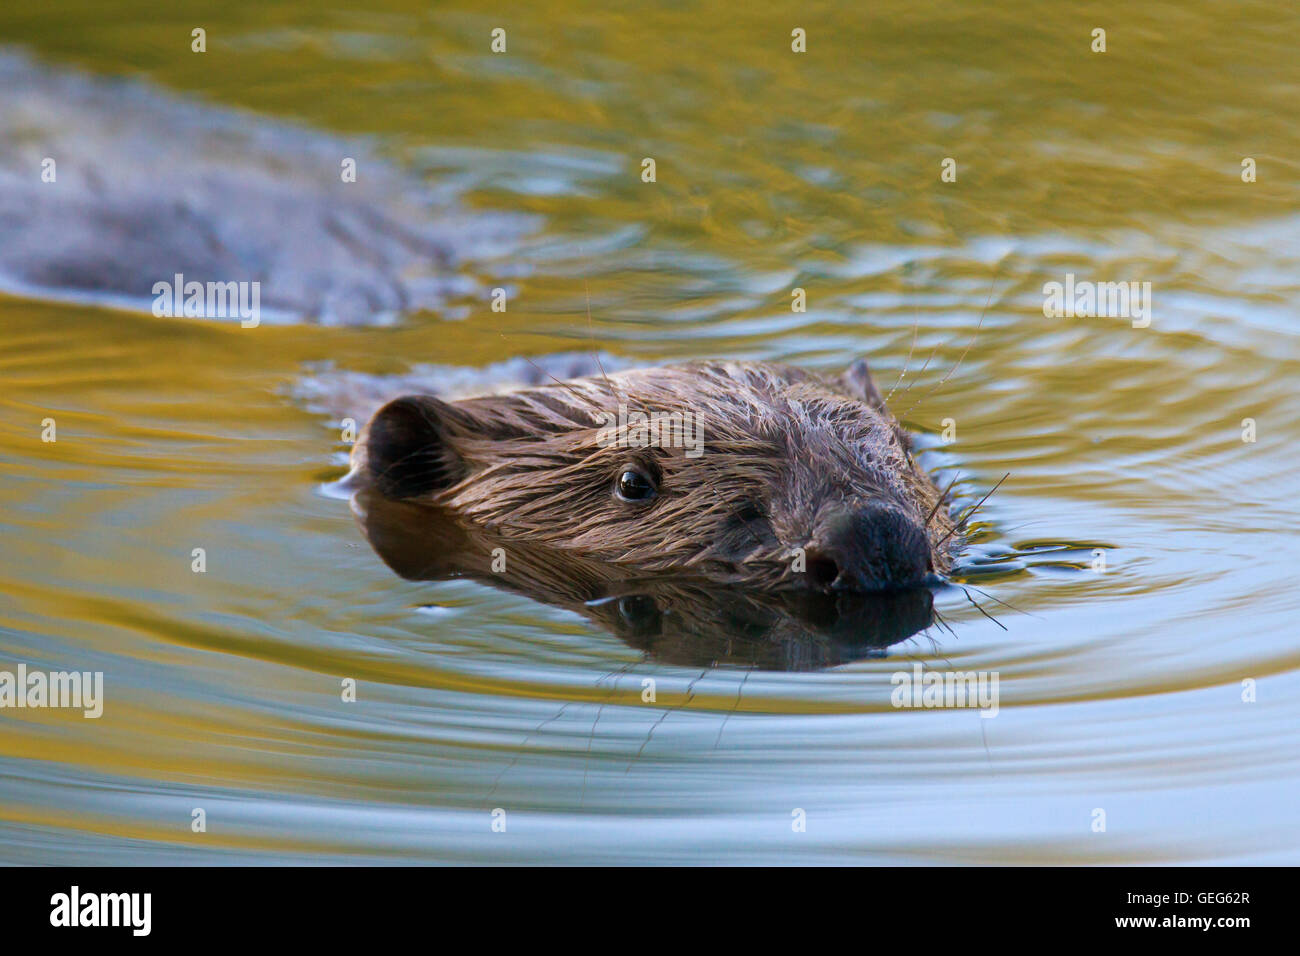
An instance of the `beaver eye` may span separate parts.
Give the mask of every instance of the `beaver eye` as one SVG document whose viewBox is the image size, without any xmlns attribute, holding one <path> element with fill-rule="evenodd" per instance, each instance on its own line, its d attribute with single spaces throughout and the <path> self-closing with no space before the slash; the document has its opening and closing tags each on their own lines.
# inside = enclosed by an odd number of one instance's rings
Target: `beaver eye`
<svg viewBox="0 0 1300 956">
<path fill-rule="evenodd" d="M 616 493 L 618 497 L 626 501 L 641 501 L 650 499 L 656 494 L 656 490 L 651 480 L 645 474 L 633 469 L 627 469 L 620 475 L 616 484 Z"/>
</svg>

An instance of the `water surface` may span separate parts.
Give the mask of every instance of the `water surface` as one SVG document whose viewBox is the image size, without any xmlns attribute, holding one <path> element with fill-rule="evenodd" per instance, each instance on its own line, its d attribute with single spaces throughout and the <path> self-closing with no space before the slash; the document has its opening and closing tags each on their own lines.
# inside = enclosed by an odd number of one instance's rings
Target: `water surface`
<svg viewBox="0 0 1300 956">
<path fill-rule="evenodd" d="M 1300 14 L 1284 4 L 909 4 L 607 6 L 374 3 L 366 13 L 310 3 L 118 3 L 111 19 L 61 0 L 0 11 L 0 38 L 61 69 L 138 77 L 187 101 L 302 126 L 332 143 L 365 143 L 405 180 L 484 215 L 526 216 L 537 227 L 466 258 L 448 295 L 382 326 L 206 322 L 19 294 L 0 296 L 0 668 L 103 670 L 107 697 L 100 720 L 55 710 L 0 713 L 0 861 L 28 863 L 399 862 L 1296 862 L 1300 855 L 1296 546 L 1300 268 L 1300 67 L 1293 50 Z M 963 474 L 959 500 L 969 504 L 1010 473 L 986 507 L 962 575 L 982 591 L 941 590 L 935 604 L 949 626 L 822 671 L 672 664 L 637 650 L 578 614 L 470 582 L 404 582 L 368 547 L 346 503 L 321 490 L 344 473 L 339 381 L 376 381 L 595 348 L 629 365 L 714 356 L 789 361 L 832 371 L 865 354 L 937 471 Z M 890 676 L 914 662 L 1000 674 L 1000 714 L 893 709 Z M 1065 278 L 1152 283 L 1152 322 L 1044 316 L 1042 286 Z M 509 288 L 508 312 L 489 311 L 486 289 Z M 492 27 L 508 29 L 508 55 L 488 53 Z M 208 30 L 209 53 L 189 52 L 189 30 Z M 790 53 L 792 27 L 808 29 L 808 54 Z M 1107 53 L 1089 51 L 1093 27 L 1108 29 Z M 657 159 L 658 182 L 640 182 L 643 157 Z M 794 286 L 808 290 L 808 312 L 790 311 Z M 957 159 L 957 183 L 939 181 L 943 158 Z M 40 441 L 44 418 L 57 419 L 58 442 Z M 1257 182 L 1241 181 L 1242 158 L 1257 160 Z M 207 832 L 191 832 L 193 809 L 206 810 Z M 345 678 L 357 681 L 356 703 L 339 699 Z"/>
</svg>

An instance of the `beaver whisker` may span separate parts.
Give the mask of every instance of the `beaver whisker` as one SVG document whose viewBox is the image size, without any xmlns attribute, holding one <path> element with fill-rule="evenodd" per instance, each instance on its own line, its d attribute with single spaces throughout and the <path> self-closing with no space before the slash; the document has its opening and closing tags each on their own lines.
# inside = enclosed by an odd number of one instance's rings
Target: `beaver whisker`
<svg viewBox="0 0 1300 956">
<path fill-rule="evenodd" d="M 713 750 L 716 751 L 720 742 L 725 727 L 729 719 L 738 709 L 744 687 L 749 677 L 756 668 L 757 664 L 751 661 L 751 666 L 747 669 L 738 686 L 736 698 L 732 707 L 724 717 L 720 726 L 714 745 Z"/>
<path fill-rule="evenodd" d="M 914 318 L 913 336 L 909 350 L 898 379 L 893 387 L 883 401 L 886 405 L 903 380 L 905 376 L 913 355 L 919 332 L 919 313 L 914 297 L 911 302 Z"/>
<path fill-rule="evenodd" d="M 571 384 L 557 378 L 551 373 L 543 369 L 536 363 L 526 356 L 522 356 L 524 360 L 536 370 L 556 384 L 578 398 L 582 402 L 589 404 L 598 409 L 601 407 L 594 400 L 583 395 L 579 390 L 573 388 Z M 504 333 L 499 333 L 504 338 Z"/>
<path fill-rule="evenodd" d="M 978 604 L 965 588 L 962 589 L 969 602 L 986 617 L 1005 631 L 1009 629 Z"/>
<path fill-rule="evenodd" d="M 922 524 L 927 528 L 947 496 L 961 476 L 960 470 L 958 471 L 952 480 L 940 493 L 933 507 Z"/>
<path fill-rule="evenodd" d="M 611 395 L 622 404 L 627 404 L 625 400 L 618 394 L 607 374 L 600 360 L 598 352 L 595 347 L 594 329 L 591 314 L 589 286 L 588 279 L 584 275 L 584 290 L 588 328 L 588 338 L 592 348 L 592 356 L 606 385 L 609 387 Z"/>
<path fill-rule="evenodd" d="M 623 667 L 616 676 L 612 673 L 597 680 L 596 687 L 606 679 L 612 677 L 609 692 L 597 707 L 596 713 L 589 736 L 583 766 L 583 781 L 580 793 L 579 808 L 583 807 L 585 803 L 585 795 L 588 779 L 588 771 L 591 749 L 597 726 L 605 705 L 612 699 L 618 688 L 618 678 L 627 673 L 636 662 L 631 662 Z"/>
<path fill-rule="evenodd" d="M 940 346 L 936 345 L 927 359 L 912 381 L 907 384 L 903 390 L 903 394 L 906 394 L 920 378 L 928 368 L 929 365 L 936 355 Z"/>
<path fill-rule="evenodd" d="M 624 771 L 625 775 L 630 771 L 633 765 L 641 756 L 643 752 L 650 742 L 659 725 L 663 723 L 670 714 L 685 707 L 693 699 L 695 685 L 706 676 L 713 667 L 705 667 L 698 676 L 694 678 L 688 686 L 685 699 L 680 703 L 669 708 L 665 708 L 663 713 L 650 728 L 643 742 L 637 752 L 629 762 Z"/>
<path fill-rule="evenodd" d="M 905 418 L 912 410 L 946 382 L 961 364 L 973 346 L 980 332 L 995 290 L 1001 264 L 999 261 L 995 268 L 986 302 L 978 321 L 977 326 L 967 346 L 947 374 L 927 392 L 918 399 L 901 414 L 899 418 Z"/>
<path fill-rule="evenodd" d="M 941 545 L 956 532 L 965 526 L 968 521 L 974 514 L 1005 481 L 1010 477 L 1010 473 L 1006 473 L 982 499 L 964 513 L 962 517 L 955 523 L 953 528 L 940 540 L 936 546 Z"/>
<path fill-rule="evenodd" d="M 519 745 L 521 749 L 546 726 L 562 717 L 569 708 L 577 705 L 581 701 L 573 700 L 567 700 L 555 714 L 541 722 L 526 735 Z M 499 786 L 506 773 L 516 765 L 523 755 L 517 750 L 509 763 L 500 771 L 495 779 L 492 787 L 482 799 L 485 804 L 489 802 Z M 597 680 L 597 686 L 605 679 L 623 676 L 638 664 L 642 663 L 648 658 L 643 652 L 641 658 L 625 663 L 621 667 L 610 671 Z"/>
<path fill-rule="evenodd" d="M 968 582 L 962 582 L 961 587 L 969 587 L 987 598 L 1012 610 L 1022 614 L 1042 620 L 1042 617 L 1023 610 L 1010 603 L 1000 599 L 984 590 Z"/>
<path fill-rule="evenodd" d="M 957 637 L 956 633 L 940 613 L 937 608 L 933 608 L 932 614 L 935 621 L 942 628 L 955 638 Z"/>
</svg>

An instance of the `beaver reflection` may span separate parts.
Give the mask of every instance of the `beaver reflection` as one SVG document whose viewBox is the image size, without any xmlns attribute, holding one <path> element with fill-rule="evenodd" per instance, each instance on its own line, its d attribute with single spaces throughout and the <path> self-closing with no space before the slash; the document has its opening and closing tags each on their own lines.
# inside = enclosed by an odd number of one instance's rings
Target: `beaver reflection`
<svg viewBox="0 0 1300 956">
<path fill-rule="evenodd" d="M 637 578 L 623 576 L 606 564 L 581 560 L 556 549 L 501 538 L 463 523 L 446 509 L 392 500 L 364 490 L 353 496 L 353 509 L 371 545 L 388 566 L 407 580 L 435 580 L 466 577 L 582 614 L 630 645 L 665 663 L 703 667 L 726 664 L 772 670 L 815 670 L 859 659 L 926 629 L 934 619 L 931 591 L 923 588 L 879 594 L 762 593 L 722 587 L 705 581 L 677 577 Z"/>
</svg>

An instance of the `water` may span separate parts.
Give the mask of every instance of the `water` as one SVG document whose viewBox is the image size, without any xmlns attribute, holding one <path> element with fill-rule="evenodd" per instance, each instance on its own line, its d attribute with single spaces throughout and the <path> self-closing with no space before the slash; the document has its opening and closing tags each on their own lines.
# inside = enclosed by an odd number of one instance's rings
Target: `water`
<svg viewBox="0 0 1300 956">
<path fill-rule="evenodd" d="M 0 38 L 51 63 L 99 74 L 129 73 L 212 108 L 249 110 L 347 145 L 363 142 L 409 182 L 477 214 L 523 217 L 533 226 L 463 258 L 448 296 L 385 326 L 203 322 L 19 294 L 0 297 L 0 668 L 103 670 L 105 715 L 23 709 L 0 713 L 0 860 L 7 862 L 1296 862 L 1300 854 L 1295 545 L 1300 204 L 1296 11 L 1261 3 L 1091 6 L 887 3 L 867 9 L 701 3 L 588 10 L 381 2 L 362 15 L 303 4 L 119 5 L 112 20 L 65 1 L 0 11 Z M 763 669 L 734 658 L 697 666 L 643 653 L 581 614 L 473 583 L 402 581 L 370 549 L 346 503 L 323 490 L 344 472 L 338 420 L 355 399 L 338 381 L 391 382 L 422 364 L 461 370 L 594 347 L 628 365 L 713 356 L 790 361 L 831 371 L 864 354 L 943 474 L 962 471 L 961 501 L 974 502 L 1005 473 L 964 564 L 986 616 L 954 587 L 934 599 L 948 626 L 825 670 Z M 894 709 L 890 675 L 915 663 L 999 673 L 1000 713 Z M 1066 277 L 1152 282 L 1151 327 L 1116 318 L 1046 318 L 1041 288 Z M 508 287 L 509 311 L 489 312 L 485 292 Z M 492 27 L 508 29 L 508 55 L 487 52 Z M 788 52 L 792 27 L 808 29 L 808 54 Z M 209 53 L 188 52 L 193 26 L 208 30 Z M 1108 29 L 1108 52 L 1088 51 L 1093 26 Z M 790 312 L 794 286 L 808 290 L 808 312 Z M 640 182 L 643 157 L 656 157 L 658 182 Z M 944 157 L 957 159 L 957 183 L 939 181 Z M 57 420 L 57 443 L 39 440 L 44 418 Z M 1241 181 L 1242 158 L 1257 160 L 1258 181 Z M 191 571 L 193 548 L 206 549 L 207 572 Z"/>
</svg>

